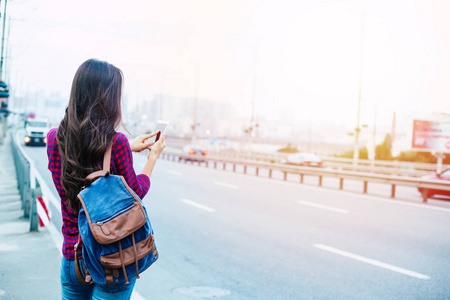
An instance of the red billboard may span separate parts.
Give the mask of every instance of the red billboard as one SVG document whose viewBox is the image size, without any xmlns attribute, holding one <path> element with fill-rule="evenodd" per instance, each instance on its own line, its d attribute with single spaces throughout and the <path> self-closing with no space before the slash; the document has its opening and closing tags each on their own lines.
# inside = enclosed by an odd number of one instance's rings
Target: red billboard
<svg viewBox="0 0 450 300">
<path fill-rule="evenodd" d="M 414 120 L 413 131 L 412 148 L 416 150 L 428 151 L 443 152 L 450 152 L 450 122 L 425 121 L 421 120 Z"/>
</svg>

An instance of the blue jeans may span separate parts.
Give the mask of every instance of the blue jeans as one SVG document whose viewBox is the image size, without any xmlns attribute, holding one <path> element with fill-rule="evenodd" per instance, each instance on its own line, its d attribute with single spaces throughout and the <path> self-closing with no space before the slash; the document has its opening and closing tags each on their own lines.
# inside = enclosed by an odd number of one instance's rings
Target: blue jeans
<svg viewBox="0 0 450 300">
<path fill-rule="evenodd" d="M 87 285 L 82 283 L 77 279 L 75 271 L 75 260 L 69 260 L 64 257 L 63 256 L 61 264 L 61 270 L 60 274 L 62 291 L 62 300 L 80 300 L 84 299 L 103 300 L 115 299 L 119 300 L 126 299 L 130 299 L 136 281 L 136 277 L 129 278 L 129 286 L 124 283 L 109 285 L 103 285 L 95 284 Z"/>
</svg>

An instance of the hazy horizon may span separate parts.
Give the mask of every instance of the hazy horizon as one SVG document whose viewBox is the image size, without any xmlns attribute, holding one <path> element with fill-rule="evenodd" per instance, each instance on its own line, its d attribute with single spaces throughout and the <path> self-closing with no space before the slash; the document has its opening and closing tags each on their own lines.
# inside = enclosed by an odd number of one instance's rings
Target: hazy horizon
<svg viewBox="0 0 450 300">
<path fill-rule="evenodd" d="M 196 97 L 212 101 L 232 103 L 236 116 L 250 119 L 254 91 L 256 115 L 272 121 L 292 119 L 292 123 L 305 124 L 310 122 L 326 126 L 342 126 L 350 130 L 355 127 L 359 85 L 362 21 L 364 17 L 364 34 L 362 73 L 361 124 L 373 125 L 376 107 L 378 128 L 388 128 L 392 121 L 393 111 L 397 113 L 397 130 L 407 131 L 413 118 L 430 118 L 431 113 L 450 112 L 449 89 L 450 63 L 444 47 L 450 43 L 450 21 L 446 17 L 450 11 L 450 4 L 443 1 L 378 1 L 374 3 L 363 1 L 240 1 L 133 1 L 125 3 L 121 1 L 81 1 L 70 3 L 53 0 L 41 1 L 31 0 L 19 3 L 8 2 L 8 15 L 12 17 L 8 63 L 11 90 L 17 95 L 30 95 L 42 90 L 49 94 L 58 93 L 67 100 L 74 72 L 82 62 L 93 57 L 109 61 L 123 70 L 125 81 L 124 95 L 131 107 L 160 93 L 182 97 Z"/>
</svg>

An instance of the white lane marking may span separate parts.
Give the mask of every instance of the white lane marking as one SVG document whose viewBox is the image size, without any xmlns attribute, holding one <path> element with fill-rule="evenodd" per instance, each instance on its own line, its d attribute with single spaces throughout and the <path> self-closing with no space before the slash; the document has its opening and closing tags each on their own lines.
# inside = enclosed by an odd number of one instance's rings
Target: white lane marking
<svg viewBox="0 0 450 300">
<path fill-rule="evenodd" d="M 181 199 L 181 201 L 192 206 L 197 207 L 197 208 L 202 209 L 209 212 L 215 212 L 216 210 L 212 208 L 198 203 L 190 200 L 188 199 Z"/>
<path fill-rule="evenodd" d="M 239 186 L 235 185 L 222 182 L 218 181 L 215 181 L 214 184 L 217 185 L 233 189 L 239 189 Z"/>
<path fill-rule="evenodd" d="M 303 205 L 313 207 L 322 209 L 336 212 L 346 214 L 350 212 L 347 210 L 342 209 L 329 206 L 315 203 L 311 202 L 303 201 L 299 201 L 298 203 Z"/>
<path fill-rule="evenodd" d="M 328 246 L 321 244 L 315 244 L 314 247 L 330 252 L 346 257 L 360 261 L 369 264 L 390 270 L 396 272 L 413 277 L 421 279 L 427 280 L 431 278 L 428 276 L 402 268 L 365 257 L 348 252 Z"/>
<path fill-rule="evenodd" d="M 177 171 L 169 170 L 168 169 L 167 173 L 173 175 L 178 176 L 182 176 L 182 173 Z"/>
</svg>

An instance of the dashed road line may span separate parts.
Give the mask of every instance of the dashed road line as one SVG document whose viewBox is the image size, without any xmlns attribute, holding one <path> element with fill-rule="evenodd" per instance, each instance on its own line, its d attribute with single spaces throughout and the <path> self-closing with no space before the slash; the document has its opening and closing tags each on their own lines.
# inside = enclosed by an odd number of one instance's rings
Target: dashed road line
<svg viewBox="0 0 450 300">
<path fill-rule="evenodd" d="M 385 263 L 372 259 L 335 248 L 321 244 L 315 244 L 314 247 L 336 254 L 372 265 L 386 269 L 399 273 L 420 279 L 427 280 L 431 278 L 429 276 L 412 271 L 399 267 Z"/>
<path fill-rule="evenodd" d="M 349 211 L 344 209 L 337 208 L 330 206 L 324 205 L 306 201 L 299 201 L 298 203 L 303 205 L 317 208 L 331 211 L 345 214 L 349 213 Z"/>
<path fill-rule="evenodd" d="M 181 201 L 187 204 L 203 210 L 210 212 L 215 212 L 216 210 L 212 208 L 198 203 L 190 200 L 188 199 L 181 199 Z"/>
<path fill-rule="evenodd" d="M 239 189 L 239 186 L 235 185 L 222 182 L 218 181 L 214 181 L 214 184 L 217 185 L 233 189 Z"/>
</svg>

